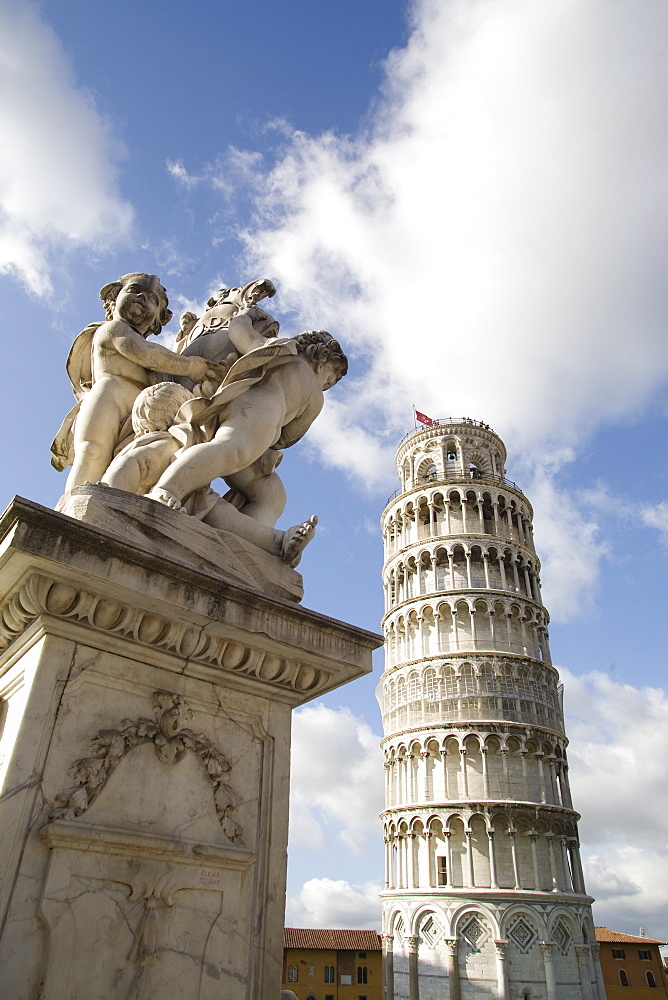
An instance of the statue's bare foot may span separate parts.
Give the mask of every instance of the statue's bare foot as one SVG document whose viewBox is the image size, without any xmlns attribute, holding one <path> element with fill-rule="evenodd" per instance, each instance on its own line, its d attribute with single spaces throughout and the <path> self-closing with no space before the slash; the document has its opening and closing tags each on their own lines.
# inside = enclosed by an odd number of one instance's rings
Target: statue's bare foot
<svg viewBox="0 0 668 1000">
<path fill-rule="evenodd" d="M 154 487 L 146 496 L 151 499 L 177 511 L 185 512 L 186 509 L 175 496 L 168 491 L 162 488 Z"/>
<path fill-rule="evenodd" d="M 315 533 L 318 517 L 314 514 L 308 520 L 285 531 L 283 537 L 281 557 L 291 568 L 296 568 L 300 561 L 303 550 L 313 537 Z"/>
</svg>

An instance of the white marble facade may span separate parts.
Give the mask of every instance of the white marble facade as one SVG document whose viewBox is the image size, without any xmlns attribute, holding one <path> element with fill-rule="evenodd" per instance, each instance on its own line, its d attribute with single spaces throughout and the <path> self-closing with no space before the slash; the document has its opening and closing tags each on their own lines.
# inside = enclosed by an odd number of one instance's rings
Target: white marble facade
<svg viewBox="0 0 668 1000">
<path fill-rule="evenodd" d="M 290 720 L 292 708 L 367 671 L 379 638 L 228 579 L 205 561 L 199 566 L 139 543 L 132 533 L 128 539 L 26 501 L 15 500 L 0 522 L 0 705 L 3 711 L 0 768 L 0 995 L 15 1000 L 143 1000 L 160 996 L 174 1000 L 275 1000 L 280 993 L 289 787 Z M 159 507 L 160 518 L 183 519 L 182 514 Z"/>
<path fill-rule="evenodd" d="M 590 907 L 580 862 L 577 820 L 569 790 L 567 748 L 558 673 L 551 663 L 548 635 L 549 617 L 540 597 L 540 563 L 534 547 L 531 504 L 518 487 L 505 476 L 505 445 L 488 425 L 462 418 L 420 428 L 401 442 L 396 459 L 401 485 L 383 513 L 386 665 L 381 684 L 386 807 L 384 812 L 385 872 L 383 912 L 385 1000 L 506 1000 L 524 997 L 545 1000 L 604 1000 Z"/>
</svg>

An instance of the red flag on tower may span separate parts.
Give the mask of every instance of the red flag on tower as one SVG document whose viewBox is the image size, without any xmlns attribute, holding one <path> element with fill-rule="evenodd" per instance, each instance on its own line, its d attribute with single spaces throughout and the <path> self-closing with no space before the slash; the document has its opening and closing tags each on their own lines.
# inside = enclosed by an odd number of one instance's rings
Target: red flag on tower
<svg viewBox="0 0 668 1000">
<path fill-rule="evenodd" d="M 415 417 L 417 421 L 429 427 L 437 426 L 437 421 L 419 411 L 415 410 Z"/>
</svg>

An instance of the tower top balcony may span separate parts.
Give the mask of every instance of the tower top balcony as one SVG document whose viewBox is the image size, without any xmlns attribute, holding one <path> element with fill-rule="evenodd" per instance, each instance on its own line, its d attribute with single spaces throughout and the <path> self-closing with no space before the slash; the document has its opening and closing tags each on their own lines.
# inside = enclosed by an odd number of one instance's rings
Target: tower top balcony
<svg viewBox="0 0 668 1000">
<path fill-rule="evenodd" d="M 506 479 L 506 450 L 502 440 L 487 423 L 473 419 L 449 417 L 433 421 L 432 426 L 421 426 L 408 433 L 401 442 L 396 453 L 396 467 L 401 483 L 400 492 L 406 492 L 425 485 L 428 481 L 469 483 L 473 479 L 502 482 L 517 490 L 517 486 Z"/>
</svg>

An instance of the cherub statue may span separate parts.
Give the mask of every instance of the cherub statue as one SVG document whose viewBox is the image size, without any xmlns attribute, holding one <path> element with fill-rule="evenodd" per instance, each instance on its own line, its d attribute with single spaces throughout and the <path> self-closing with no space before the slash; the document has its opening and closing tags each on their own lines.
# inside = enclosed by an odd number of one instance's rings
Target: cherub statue
<svg viewBox="0 0 668 1000">
<path fill-rule="evenodd" d="M 222 372 L 201 356 L 181 356 L 160 345 L 146 343 L 147 336 L 158 333 L 172 317 L 165 289 L 154 274 L 130 273 L 104 286 L 99 293 L 105 307 L 106 321 L 89 325 L 77 338 L 69 355 L 67 366 L 77 403 L 67 416 L 52 445 L 52 463 L 59 471 L 73 464 L 67 483 L 67 491 L 84 482 L 100 480 L 111 462 L 136 398 L 143 389 L 156 379 L 155 373 L 188 376 L 197 383 L 207 379 L 220 380 Z"/>
<path fill-rule="evenodd" d="M 132 423 L 136 438 L 113 459 L 102 480 L 106 485 L 138 494 L 145 494 L 172 460 L 186 448 L 203 437 L 196 425 L 179 422 L 181 407 L 194 396 L 185 387 L 171 382 L 163 382 L 144 389 L 136 399 L 132 413 Z M 288 563 L 293 569 L 298 565 L 304 548 L 314 535 L 318 519 L 315 515 L 301 523 L 284 530 L 275 529 L 274 525 L 283 508 L 283 503 L 276 504 L 273 493 L 283 485 L 272 481 L 277 478 L 273 464 L 258 461 L 230 484 L 242 489 L 246 496 L 257 497 L 256 503 L 246 504 L 249 513 L 240 511 L 231 503 L 211 490 L 201 491 L 194 504 L 188 508 L 189 512 L 211 526 L 231 532 Z M 257 510 L 257 500 L 262 508 Z"/>
<path fill-rule="evenodd" d="M 207 486 L 217 477 L 229 478 L 248 469 L 270 449 L 288 447 L 300 440 L 322 409 L 324 391 L 338 382 L 347 372 L 348 362 L 337 341 L 324 331 L 310 331 L 290 339 L 267 339 L 256 332 L 249 310 L 242 310 L 229 322 L 228 337 L 242 356 L 233 365 L 211 399 L 197 398 L 181 406 L 177 420 L 197 424 L 210 439 L 185 448 L 162 474 L 148 496 L 179 510 L 185 497 L 198 489 Z"/>
</svg>

